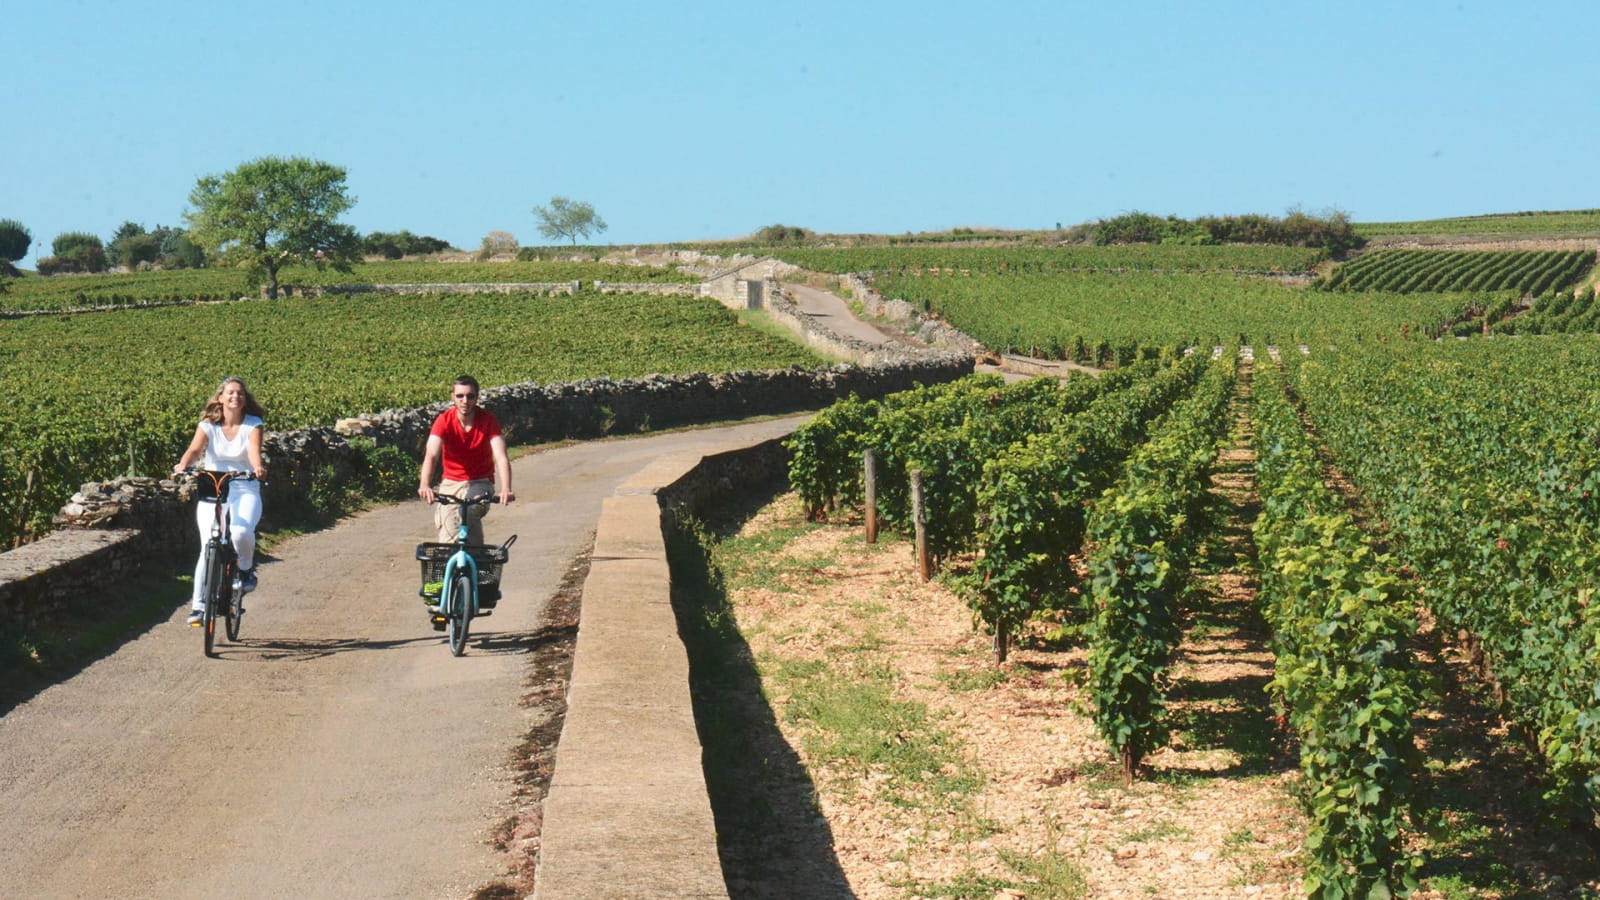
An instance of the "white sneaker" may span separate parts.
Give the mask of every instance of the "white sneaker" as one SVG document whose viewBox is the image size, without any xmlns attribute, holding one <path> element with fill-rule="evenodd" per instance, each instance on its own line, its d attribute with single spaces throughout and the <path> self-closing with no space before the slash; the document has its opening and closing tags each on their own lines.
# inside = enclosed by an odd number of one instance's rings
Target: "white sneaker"
<svg viewBox="0 0 1600 900">
<path fill-rule="evenodd" d="M 203 606 L 191 607 L 191 612 L 187 619 L 187 624 L 191 626 L 198 626 L 202 624 L 205 610 Z"/>
</svg>

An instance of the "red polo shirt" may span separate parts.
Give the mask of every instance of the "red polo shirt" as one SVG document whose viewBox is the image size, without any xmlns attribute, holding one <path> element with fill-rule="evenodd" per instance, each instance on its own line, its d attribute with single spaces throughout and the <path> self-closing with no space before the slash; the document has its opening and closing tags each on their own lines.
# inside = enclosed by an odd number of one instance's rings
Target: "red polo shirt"
<svg viewBox="0 0 1600 900">
<path fill-rule="evenodd" d="M 445 410 L 437 417 L 430 430 L 430 435 L 439 437 L 442 442 L 442 479 L 453 481 L 492 480 L 495 476 L 491 441 L 502 434 L 498 420 L 484 408 L 478 407 L 475 414 L 473 427 L 469 430 L 463 429 L 459 417 L 453 408 Z"/>
</svg>

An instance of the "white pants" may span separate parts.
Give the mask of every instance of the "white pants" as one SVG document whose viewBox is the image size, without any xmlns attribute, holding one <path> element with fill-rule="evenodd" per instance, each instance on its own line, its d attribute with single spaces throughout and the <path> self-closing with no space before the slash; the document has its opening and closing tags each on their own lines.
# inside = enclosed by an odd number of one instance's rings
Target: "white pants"
<svg viewBox="0 0 1600 900">
<path fill-rule="evenodd" d="M 255 482 L 231 482 L 224 515 L 224 524 L 238 559 L 240 569 L 253 569 L 257 529 L 263 508 L 259 487 Z M 201 550 L 195 569 L 192 605 L 198 607 L 207 593 L 205 557 L 205 545 L 209 542 L 214 522 L 216 500 L 199 500 L 196 505 L 196 520 L 201 542 Z"/>
</svg>

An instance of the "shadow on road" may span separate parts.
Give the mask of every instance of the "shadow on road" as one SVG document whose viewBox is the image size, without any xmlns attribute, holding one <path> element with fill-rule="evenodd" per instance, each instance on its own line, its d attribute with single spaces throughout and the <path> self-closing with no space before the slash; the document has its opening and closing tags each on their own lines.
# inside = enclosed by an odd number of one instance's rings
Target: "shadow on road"
<svg viewBox="0 0 1600 900">
<path fill-rule="evenodd" d="M 53 615 L 0 635 L 0 717 L 52 685 L 66 681 L 100 659 L 117 651 L 122 645 L 170 619 L 176 607 L 187 603 L 191 589 L 188 579 L 176 577 L 167 571 L 145 573 L 91 595 L 77 594 L 62 599 L 63 606 Z"/>
<path fill-rule="evenodd" d="M 690 659 L 690 677 L 696 723 L 702 744 L 706 780 L 714 815 L 724 878 L 731 900 L 790 898 L 797 900 L 837 900 L 854 897 L 834 850 L 834 837 L 817 804 L 815 784 L 796 751 L 786 741 L 763 691 L 749 646 L 737 629 L 721 575 L 707 558 L 703 532 L 690 526 L 677 528 L 668 538 L 674 608 Z"/>
<path fill-rule="evenodd" d="M 341 653 L 387 651 L 437 644 L 443 654 L 449 652 L 444 634 L 425 630 L 425 625 L 423 632 L 413 637 L 379 640 L 359 637 L 294 639 L 256 638 L 242 637 L 238 643 L 219 642 L 217 648 L 218 658 L 239 661 L 309 660 Z M 554 639 L 545 628 L 531 631 L 470 632 L 465 655 L 523 655 L 533 652 L 541 643 Z"/>
</svg>

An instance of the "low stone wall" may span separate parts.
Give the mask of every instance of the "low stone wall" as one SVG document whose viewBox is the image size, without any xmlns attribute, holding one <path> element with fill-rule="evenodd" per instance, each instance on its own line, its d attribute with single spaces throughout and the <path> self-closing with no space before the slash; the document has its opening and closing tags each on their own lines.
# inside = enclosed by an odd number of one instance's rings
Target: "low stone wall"
<svg viewBox="0 0 1600 900">
<path fill-rule="evenodd" d="M 148 559 L 137 529 L 59 531 L 0 555 L 0 627 L 31 631 L 42 623 L 59 619 L 68 607 L 71 597 L 102 592 L 105 585 L 129 577 Z"/>
<path fill-rule="evenodd" d="M 581 290 L 582 281 L 550 283 L 516 283 L 512 282 L 476 283 L 432 283 L 289 285 L 279 285 L 279 297 L 315 297 L 378 293 L 401 294 L 457 294 L 490 293 L 505 294 L 520 293 L 555 294 L 575 294 Z M 261 296 L 265 298 L 267 289 L 263 286 Z"/>
<path fill-rule="evenodd" d="M 786 475 L 792 453 L 782 440 L 773 440 L 730 452 L 704 457 L 699 464 L 681 478 L 656 492 L 663 514 L 663 528 L 670 529 L 691 518 L 705 518 L 717 504 L 729 502 L 749 491 L 771 483 Z"/>
<path fill-rule="evenodd" d="M 649 377 L 624 380 L 598 379 L 549 385 L 527 383 L 484 390 L 482 402 L 496 414 L 513 445 L 592 437 L 816 409 L 851 394 L 871 397 L 961 377 L 973 371 L 971 358 L 945 355 L 869 367 L 844 364 L 813 370 L 797 369 Z M 0 627 L 51 614 L 51 596 L 93 585 L 78 578 L 104 564 L 84 562 L 107 548 L 104 539 L 79 535 L 85 530 L 118 530 L 113 551 L 128 572 L 145 560 L 170 566 L 173 555 L 191 555 L 196 543 L 192 509 L 179 495 L 178 484 L 164 479 L 125 478 L 84 485 L 56 517 L 64 530 L 0 556 Z M 315 481 L 346 483 L 364 460 L 349 440 L 360 435 L 418 458 L 434 417 L 449 406 L 443 402 L 422 408 L 390 410 L 343 421 L 336 427 L 267 433 L 263 444 L 271 473 L 263 492 L 270 525 L 272 510 L 303 504 Z"/>
<path fill-rule="evenodd" d="M 526 444 L 571 438 L 585 438 L 820 408 L 851 393 L 870 398 L 920 385 L 952 380 L 972 372 L 972 360 L 952 353 L 916 358 L 902 358 L 872 367 L 842 363 L 816 370 L 794 369 L 646 377 L 626 380 L 594 379 L 543 386 L 532 382 L 484 390 L 481 402 L 499 418 L 510 443 Z M 444 402 L 417 409 L 390 410 L 340 421 L 337 434 L 368 437 L 380 446 L 393 446 L 418 455 L 434 417 L 449 406 Z"/>
<path fill-rule="evenodd" d="M 593 289 L 600 293 L 613 293 L 636 294 L 654 296 L 702 296 L 705 292 L 701 283 L 667 282 L 625 283 L 594 280 Z"/>
<path fill-rule="evenodd" d="M 928 345 L 980 357 L 987 355 L 988 351 L 982 344 L 940 319 L 904 300 L 886 298 L 874 288 L 869 280 L 859 275 L 845 275 L 840 278 L 841 287 L 849 291 L 853 298 L 861 303 L 864 310 L 871 317 L 915 325 L 915 334 Z"/>
<path fill-rule="evenodd" d="M 985 353 L 981 346 L 960 332 L 937 320 L 924 320 L 916 335 L 925 345 L 941 348 L 933 352 L 905 344 L 868 342 L 837 334 L 803 313 L 788 295 L 769 281 L 767 310 L 773 319 L 793 331 L 808 345 L 830 355 L 841 356 L 863 366 L 899 365 L 918 358 L 945 357 L 970 360 Z M 910 306 L 903 301 L 881 302 L 881 295 L 871 292 L 878 302 L 863 304 L 869 315 L 899 322 L 917 321 L 909 312 Z M 889 315 L 883 311 L 897 304 L 908 311 L 906 315 Z"/>
<path fill-rule="evenodd" d="M 691 695 L 691 666 L 674 605 L 667 539 L 676 522 L 783 476 L 788 456 L 781 438 L 701 456 L 665 456 L 625 481 L 603 504 L 596 531 L 592 566 L 583 587 L 583 609 L 564 721 L 553 776 L 543 806 L 535 900 L 549 898 L 728 897 Z M 617 739 L 620 732 L 648 739 Z"/>
</svg>

